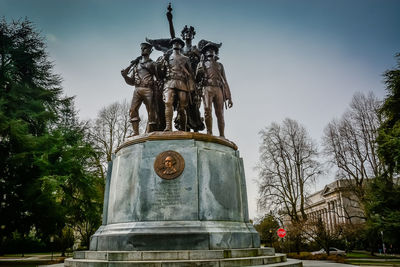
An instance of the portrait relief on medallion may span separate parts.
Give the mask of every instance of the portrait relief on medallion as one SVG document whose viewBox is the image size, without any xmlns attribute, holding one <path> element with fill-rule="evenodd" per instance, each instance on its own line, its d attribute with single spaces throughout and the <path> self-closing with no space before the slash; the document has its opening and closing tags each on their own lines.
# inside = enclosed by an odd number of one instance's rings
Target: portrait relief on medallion
<svg viewBox="0 0 400 267">
<path fill-rule="evenodd" d="M 156 157 L 154 164 L 154 169 L 158 176 L 164 179 L 174 179 L 180 176 L 182 173 L 185 167 L 185 163 L 183 157 L 178 153 L 174 151 L 169 150 L 161 153 Z"/>
</svg>

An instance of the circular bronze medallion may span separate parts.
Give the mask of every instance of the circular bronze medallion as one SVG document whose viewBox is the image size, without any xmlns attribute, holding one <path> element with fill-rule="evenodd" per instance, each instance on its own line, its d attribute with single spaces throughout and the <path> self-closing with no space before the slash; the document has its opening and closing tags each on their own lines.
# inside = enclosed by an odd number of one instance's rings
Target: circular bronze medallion
<svg viewBox="0 0 400 267">
<path fill-rule="evenodd" d="M 178 153 L 174 151 L 169 150 L 161 153 L 156 157 L 154 164 L 154 169 L 158 176 L 164 179 L 174 179 L 181 175 L 185 167 L 185 162 L 182 156 Z"/>
</svg>

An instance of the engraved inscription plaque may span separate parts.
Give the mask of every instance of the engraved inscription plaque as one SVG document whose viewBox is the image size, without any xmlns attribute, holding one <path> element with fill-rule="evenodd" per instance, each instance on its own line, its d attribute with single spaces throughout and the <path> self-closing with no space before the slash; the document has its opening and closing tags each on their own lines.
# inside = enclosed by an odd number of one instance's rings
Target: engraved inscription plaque
<svg viewBox="0 0 400 267">
<path fill-rule="evenodd" d="M 174 151 L 170 150 L 160 153 L 156 158 L 154 164 L 154 169 L 158 176 L 164 179 L 171 180 L 169 179 L 174 179 L 180 176 L 182 173 L 185 167 L 185 162 L 182 156 L 178 153 Z"/>
<path fill-rule="evenodd" d="M 159 208 L 160 209 L 164 207 L 169 206 L 169 207 L 173 206 L 173 207 L 182 205 L 182 200 L 180 183 L 166 182 L 167 183 L 163 184 L 162 189 L 158 189 L 155 193 L 154 206 Z"/>
</svg>

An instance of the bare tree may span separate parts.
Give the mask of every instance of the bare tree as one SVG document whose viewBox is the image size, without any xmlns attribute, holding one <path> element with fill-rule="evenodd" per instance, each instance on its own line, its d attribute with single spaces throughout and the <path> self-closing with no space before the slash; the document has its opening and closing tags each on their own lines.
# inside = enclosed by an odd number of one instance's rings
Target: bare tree
<svg viewBox="0 0 400 267">
<path fill-rule="evenodd" d="M 275 212 L 282 212 L 290 217 L 291 223 L 297 223 L 308 218 L 305 212 L 305 200 L 310 184 L 314 181 L 317 175 L 322 173 L 321 165 L 316 159 L 318 155 L 316 145 L 309 136 L 305 128 L 296 121 L 288 118 L 283 121 L 282 125 L 273 123 L 260 132 L 262 139 L 262 143 L 260 147 L 260 160 L 258 165 L 259 175 L 259 193 L 258 204 L 259 208 Z"/>
<path fill-rule="evenodd" d="M 330 162 L 338 167 L 337 177 L 346 181 L 347 189 L 355 195 L 356 199 L 363 210 L 363 206 L 365 194 L 365 185 L 368 180 L 380 176 L 384 171 L 384 166 L 380 161 L 378 157 L 376 140 L 378 133 L 378 128 L 381 122 L 378 113 L 380 102 L 372 93 L 365 95 L 361 93 L 356 93 L 353 98 L 350 104 L 350 108 L 346 111 L 340 120 L 334 120 L 329 123 L 325 129 L 323 138 L 324 148 L 324 152 L 329 158 Z"/>
<path fill-rule="evenodd" d="M 105 107 L 100 110 L 96 119 L 91 122 L 91 138 L 101 156 L 98 160 L 98 163 L 101 167 L 103 171 L 103 178 L 105 178 L 104 174 L 107 166 L 107 162 L 111 161 L 115 149 L 123 143 L 127 137 L 131 136 L 133 132 L 131 127 L 129 113 L 130 106 L 126 100 L 119 102 L 115 102 Z M 145 127 L 146 120 L 142 120 L 140 126 L 142 132 Z"/>
<path fill-rule="evenodd" d="M 324 249 L 328 256 L 330 255 L 330 247 L 332 246 L 340 239 L 343 232 L 342 225 L 339 225 L 333 229 L 329 230 L 326 225 L 323 221 L 321 217 L 317 217 L 319 218 L 308 220 L 303 229 L 303 236 L 310 242 L 314 242 Z"/>
</svg>

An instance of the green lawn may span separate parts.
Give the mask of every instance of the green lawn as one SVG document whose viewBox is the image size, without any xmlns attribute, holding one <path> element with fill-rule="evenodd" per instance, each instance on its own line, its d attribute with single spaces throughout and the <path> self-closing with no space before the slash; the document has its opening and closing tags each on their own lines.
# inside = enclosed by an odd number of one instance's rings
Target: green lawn
<svg viewBox="0 0 400 267">
<path fill-rule="evenodd" d="M 45 255 L 51 255 L 52 253 L 50 252 L 39 252 L 35 253 L 24 253 L 24 257 L 38 256 Z M 16 254 L 6 254 L 1 257 L 21 257 L 22 254 L 20 253 Z M 61 252 L 53 252 L 54 257 L 55 256 L 60 256 L 61 254 Z"/>
<path fill-rule="evenodd" d="M 376 254 L 376 252 L 374 256 L 372 256 L 369 252 L 363 251 L 357 251 L 355 252 L 351 252 L 347 253 L 346 257 L 349 258 L 366 258 L 383 259 L 396 259 L 396 257 L 388 255 L 384 255 Z"/>
<path fill-rule="evenodd" d="M 50 252 L 40 252 L 36 253 L 24 253 L 24 257 L 23 258 L 21 253 L 15 254 L 5 254 L 1 256 L 0 255 L 0 259 L 14 258 L 23 259 L 29 258 L 32 257 L 40 259 L 49 259 L 52 257 L 52 253 Z M 61 252 L 53 252 L 53 258 L 61 257 Z M 71 253 L 65 253 L 66 258 L 67 257 L 71 257 L 73 255 L 72 251 Z"/>
<path fill-rule="evenodd" d="M 373 257 L 369 252 L 363 251 L 355 251 L 357 252 L 353 252 L 347 253 L 345 263 L 356 265 L 365 266 L 400 266 L 400 258 L 392 256 L 387 255 L 383 255 L 375 254 Z M 364 260 L 361 259 L 366 259 Z"/>
<path fill-rule="evenodd" d="M 400 260 L 396 261 L 395 260 L 379 261 L 372 261 L 365 260 L 367 261 L 357 260 L 353 260 L 349 259 L 351 260 L 346 260 L 345 263 L 350 264 L 364 266 L 400 266 Z"/>
</svg>

